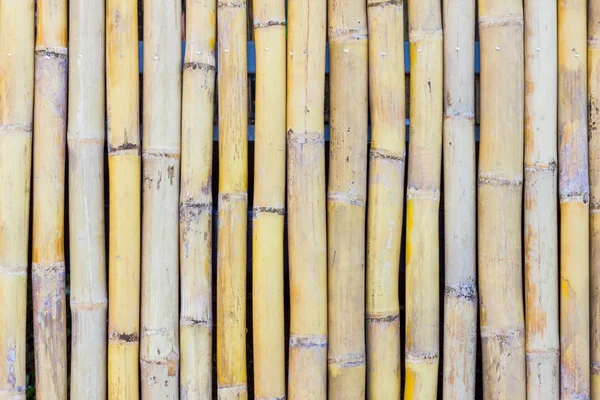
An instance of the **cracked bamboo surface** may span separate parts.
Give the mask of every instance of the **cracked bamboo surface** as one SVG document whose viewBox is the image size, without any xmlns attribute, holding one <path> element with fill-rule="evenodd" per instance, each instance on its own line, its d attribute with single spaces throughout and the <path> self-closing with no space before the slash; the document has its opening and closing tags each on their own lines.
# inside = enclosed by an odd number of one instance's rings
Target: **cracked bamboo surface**
<svg viewBox="0 0 600 400">
<path fill-rule="evenodd" d="M 33 218 L 32 251 L 33 313 L 34 328 L 36 379 L 36 396 L 42 399 L 67 399 L 66 309 L 65 284 L 64 226 L 65 175 L 66 130 L 67 118 L 67 76 L 68 72 L 67 25 L 68 6 L 66 0 L 38 0 L 37 5 L 37 32 L 35 52 L 35 81 L 33 163 Z"/>
<path fill-rule="evenodd" d="M 32 141 L 34 76 L 34 0 L 0 0 L 0 194 L 0 277 L 0 331 L 0 400 L 25 399 L 26 379 L 26 321 L 30 188 Z"/>
<path fill-rule="evenodd" d="M 175 399 L 179 396 L 179 211 L 181 109 L 181 3 L 164 0 L 144 0 L 144 43 L 143 106 L 144 138 L 142 144 L 143 172 L 142 257 L 141 345 L 140 349 L 141 387 L 142 397 L 148 399 Z"/>
<path fill-rule="evenodd" d="M 216 63 L 215 45 L 216 39 L 216 0 L 186 0 L 186 50 L 183 75 L 180 222 L 181 313 L 180 320 L 181 372 L 180 399 L 206 399 L 212 396 L 212 343 L 213 321 L 212 298 L 212 219 L 213 206 L 212 195 L 213 128 Z"/>
</svg>

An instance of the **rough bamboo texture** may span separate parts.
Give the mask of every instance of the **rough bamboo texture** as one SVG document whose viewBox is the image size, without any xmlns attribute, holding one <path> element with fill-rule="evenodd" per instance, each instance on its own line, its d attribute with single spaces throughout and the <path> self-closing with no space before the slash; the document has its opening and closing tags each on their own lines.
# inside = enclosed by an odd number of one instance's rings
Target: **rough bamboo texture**
<svg viewBox="0 0 600 400">
<path fill-rule="evenodd" d="M 369 81 L 371 120 L 371 146 L 369 156 L 367 240 L 366 320 L 367 336 L 367 393 L 369 399 L 401 398 L 401 370 L 399 275 L 403 215 L 406 135 L 405 122 L 404 29 L 404 11 L 403 2 L 375 0 L 369 0 L 367 6 L 369 33 Z"/>
<path fill-rule="evenodd" d="M 212 216 L 213 209 L 212 190 L 213 134 L 214 104 L 216 65 L 216 0 L 186 0 L 186 50 L 183 74 L 180 217 L 181 312 L 180 321 L 181 371 L 180 396 L 181 400 L 210 399 L 212 392 L 212 343 L 213 321 L 212 296 Z"/>
<path fill-rule="evenodd" d="M 248 172 L 247 113 L 248 99 L 246 13 L 246 0 L 217 0 L 218 40 L 218 61 L 219 158 L 217 280 L 217 381 L 219 400 L 244 399 L 248 398 L 246 362 L 246 267 L 248 188 Z"/>
<path fill-rule="evenodd" d="M 524 95 L 524 71 L 523 8 L 521 0 L 480 0 L 479 4 L 479 26 L 481 49 L 481 118 L 478 188 L 478 246 L 480 306 L 480 327 L 482 346 L 484 399 L 524 398 L 526 394 L 524 315 L 522 276 L 522 255 L 521 232 L 522 214 Z"/>
<path fill-rule="evenodd" d="M 444 103 L 443 142 L 445 269 L 444 309 L 443 398 L 460 400 L 475 399 L 475 373 L 477 345 L 477 301 L 476 256 L 476 171 L 474 125 L 475 121 L 474 53 L 475 47 L 475 0 L 445 0 L 443 4 L 444 18 Z"/>
<path fill-rule="evenodd" d="M 585 0 L 558 0 L 558 131 L 560 222 L 560 306 L 561 398 L 566 399 L 590 398 L 590 354 L 589 295 L 590 291 L 589 250 L 589 202 L 590 188 L 588 167 L 587 84 L 587 16 Z"/>
<path fill-rule="evenodd" d="M 67 0 L 38 0 L 37 5 L 37 32 L 35 52 L 35 80 L 33 166 L 33 219 L 32 252 L 33 314 L 34 323 L 36 396 L 41 399 L 67 399 L 66 308 L 65 283 L 64 222 L 66 130 L 67 120 L 67 82 L 68 68 L 67 31 Z"/>
<path fill-rule="evenodd" d="M 252 258 L 253 262 L 252 287 L 254 394 L 256 399 L 284 399 L 286 393 L 285 362 L 283 270 L 284 266 L 284 226 L 286 171 L 286 43 L 285 0 L 253 0 L 253 24 L 256 49 L 256 88 L 254 193 L 252 220 L 253 243 Z"/>
<path fill-rule="evenodd" d="M 327 3 L 321 0 L 288 1 L 287 86 L 287 171 L 288 239 L 290 286 L 290 327 L 289 350 L 288 394 L 290 400 L 327 399 L 327 243 L 324 133 L 324 100 L 326 25 Z"/>
<path fill-rule="evenodd" d="M 526 0 L 525 5 L 525 111 L 524 199 L 525 203 L 524 212 L 525 295 L 527 394 L 528 399 L 559 399 L 559 357 L 558 272 L 558 238 L 557 125 L 557 13 L 555 5 L 542 0 Z"/>
<path fill-rule="evenodd" d="M 180 173 L 181 93 L 182 62 L 181 57 L 181 2 L 164 0 L 144 0 L 144 36 L 143 113 L 144 136 L 142 144 L 143 173 L 142 258 L 142 289 L 140 362 L 141 368 L 141 393 L 143 399 L 177 399 L 179 395 L 179 199 Z"/>
<path fill-rule="evenodd" d="M 105 91 L 105 0 L 70 0 L 69 48 L 75 56 L 69 59 L 69 104 L 67 137 L 69 161 L 68 177 L 69 181 L 69 239 L 70 261 L 70 305 L 72 317 L 71 334 L 70 397 L 74 399 L 106 400 L 107 370 L 107 301 L 104 204 Z"/>
<path fill-rule="evenodd" d="M 0 0 L 0 194 L 0 292 L 0 365 L 0 400 L 25 400 L 26 376 L 26 319 L 30 189 L 32 142 L 34 75 L 34 0 Z"/>
</svg>

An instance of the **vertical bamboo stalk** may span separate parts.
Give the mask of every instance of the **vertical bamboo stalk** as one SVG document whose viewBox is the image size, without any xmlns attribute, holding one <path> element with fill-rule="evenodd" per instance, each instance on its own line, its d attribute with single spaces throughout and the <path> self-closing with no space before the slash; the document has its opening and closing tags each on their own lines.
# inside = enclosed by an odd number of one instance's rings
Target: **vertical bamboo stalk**
<svg viewBox="0 0 600 400">
<path fill-rule="evenodd" d="M 143 113 L 144 135 L 142 146 L 143 170 L 142 259 L 142 303 L 141 318 L 142 330 L 140 354 L 142 397 L 150 399 L 176 399 L 179 395 L 179 334 L 178 330 L 179 310 L 179 202 L 181 110 L 181 2 L 165 0 L 144 0 L 144 36 Z"/>
<path fill-rule="evenodd" d="M 215 43 L 216 39 L 216 0 L 186 0 L 186 50 L 183 75 L 180 224 L 181 315 L 180 322 L 181 370 L 180 399 L 209 399 L 212 393 L 212 340 L 213 322 L 212 299 L 212 177 L 214 96 L 216 67 Z"/>
<path fill-rule="evenodd" d="M 287 175 L 288 241 L 290 284 L 290 325 L 288 395 L 290 400 L 327 399 L 327 251 L 324 132 L 324 99 L 326 22 L 327 6 L 324 0 L 302 0 L 288 2 L 287 85 Z"/>
<path fill-rule="evenodd" d="M 401 392 L 399 274 L 404 194 L 405 152 L 405 86 L 404 63 L 404 11 L 403 2 L 374 0 L 368 0 L 370 102 L 372 133 L 369 161 L 367 241 L 367 278 L 366 297 L 367 345 L 367 377 L 368 399 L 400 398 Z"/>
<path fill-rule="evenodd" d="M 583 0 L 560 0 L 558 4 L 558 97 L 559 101 L 558 116 L 560 225 L 560 331 L 561 365 L 561 398 L 590 398 L 589 286 L 589 191 L 587 109 L 587 2 Z"/>
<path fill-rule="evenodd" d="M 524 235 L 525 239 L 526 356 L 527 376 L 527 397 L 531 399 L 557 399 L 559 395 L 559 330 L 558 307 L 558 236 L 557 165 L 557 10 L 555 5 L 542 0 L 526 0 L 525 5 L 525 133 L 525 185 L 524 189 L 525 211 Z"/>
<path fill-rule="evenodd" d="M 34 77 L 34 0 L 0 0 L 0 194 L 0 287 L 0 360 L 0 400 L 25 399 L 26 375 L 26 318 L 30 188 Z"/>
<path fill-rule="evenodd" d="M 474 46 L 475 42 L 475 0 L 445 0 L 443 4 L 444 18 L 444 105 L 443 141 L 445 248 L 444 333 L 443 399 L 475 399 L 475 373 L 477 341 L 476 231 L 476 172 L 474 128 L 475 96 Z"/>
<path fill-rule="evenodd" d="M 246 346 L 246 277 L 247 197 L 248 174 L 247 159 L 248 148 L 247 139 L 247 128 L 248 100 L 247 95 L 246 0 L 217 0 L 218 38 L 218 61 L 219 160 L 218 231 L 217 276 L 217 368 L 218 396 L 222 400 L 247 398 Z"/>
<path fill-rule="evenodd" d="M 76 399 L 106 399 L 107 313 L 106 263 L 105 253 L 104 200 L 105 74 L 105 0 L 70 0 L 70 29 L 69 46 L 74 57 L 69 58 L 69 104 L 67 137 L 69 158 L 69 223 L 71 284 L 70 289 L 70 303 L 72 316 L 70 397 Z"/>
<path fill-rule="evenodd" d="M 363 399 L 365 395 L 365 324 L 364 320 L 365 294 L 365 215 L 367 159 L 368 99 L 368 43 L 366 1 L 328 0 L 328 33 L 330 49 L 330 116 L 331 134 L 328 195 L 327 200 L 328 222 L 328 308 L 329 314 L 328 383 L 329 399 Z"/>
<path fill-rule="evenodd" d="M 284 299 L 283 295 L 284 231 L 286 164 L 286 49 L 285 0 L 253 0 L 254 36 L 256 47 L 256 89 L 254 190 L 253 213 L 253 269 L 252 278 L 253 320 L 254 390 L 256 399 L 285 399 Z"/>
<path fill-rule="evenodd" d="M 67 399 L 67 373 L 66 342 L 64 228 L 65 170 L 68 56 L 67 41 L 67 0 L 38 0 L 37 5 L 37 33 L 35 53 L 35 81 L 33 163 L 33 216 L 32 253 L 33 311 L 35 346 L 36 384 L 36 395 L 40 398 Z"/>
<path fill-rule="evenodd" d="M 478 207 L 480 318 L 482 343 L 484 398 L 513 398 L 524 399 L 526 395 L 523 289 L 522 285 L 521 218 L 523 171 L 524 82 L 523 39 L 523 6 L 521 0 L 479 0 L 479 26 L 481 49 L 481 120 L 478 188 Z"/>
</svg>

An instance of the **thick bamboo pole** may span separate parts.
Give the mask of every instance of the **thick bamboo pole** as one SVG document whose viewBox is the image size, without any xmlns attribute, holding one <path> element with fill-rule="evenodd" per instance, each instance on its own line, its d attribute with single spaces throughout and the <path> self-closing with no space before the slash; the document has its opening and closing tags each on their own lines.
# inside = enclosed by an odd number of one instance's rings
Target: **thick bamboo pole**
<svg viewBox="0 0 600 400">
<path fill-rule="evenodd" d="M 105 0 L 70 0 L 69 46 L 74 57 L 69 58 L 69 104 L 67 137 L 69 158 L 69 207 L 70 269 L 71 273 L 70 302 L 72 316 L 70 396 L 74 399 L 105 399 L 107 379 L 107 301 L 104 208 L 104 163 L 105 115 Z"/>
<path fill-rule="evenodd" d="M 482 343 L 484 399 L 513 398 L 524 399 L 526 394 L 523 290 L 522 286 L 521 219 L 522 212 L 524 97 L 523 24 L 523 6 L 521 0 L 479 0 L 479 26 L 481 49 L 481 120 L 478 189 L 478 210 L 480 318 Z"/>
<path fill-rule="evenodd" d="M 212 341 L 213 321 L 212 298 L 212 176 L 214 100 L 216 65 L 215 43 L 216 39 L 216 0 L 186 0 L 186 50 L 183 77 L 180 222 L 181 315 L 180 320 L 181 370 L 180 399 L 207 399 L 212 396 Z"/>
<path fill-rule="evenodd" d="M 67 382 L 65 286 L 64 226 L 65 172 L 68 55 L 67 44 L 67 0 L 38 0 L 37 5 L 37 32 L 35 54 L 35 81 L 33 163 L 33 215 L 32 254 L 33 310 L 35 346 L 36 382 L 36 396 L 42 399 L 67 399 Z"/>
<path fill-rule="evenodd" d="M 142 397 L 149 399 L 176 399 L 179 395 L 179 213 L 181 106 L 181 2 L 165 0 L 144 0 L 144 37 L 143 114 L 144 136 L 142 144 L 143 173 L 142 258 L 142 301 L 141 320 L 142 330 L 140 354 Z"/>
<path fill-rule="evenodd" d="M 327 399 L 327 252 L 324 131 L 324 101 L 326 22 L 327 6 L 324 0 L 302 0 L 288 2 L 287 85 L 287 166 L 288 243 L 290 283 L 290 323 L 288 396 L 290 400 Z"/>
<path fill-rule="evenodd" d="M 459 400 L 475 398 L 475 373 L 477 342 L 476 229 L 476 171 L 474 130 L 475 96 L 474 48 L 475 42 L 475 0 L 445 0 L 443 4 L 444 18 L 444 91 L 443 156 L 444 178 L 445 256 L 444 323 L 443 374 L 443 398 Z"/>
<path fill-rule="evenodd" d="M 248 149 L 247 138 L 248 90 L 247 86 L 246 17 L 246 0 L 217 0 L 218 40 L 218 59 L 219 165 L 217 283 L 217 368 L 218 396 L 222 400 L 247 398 L 246 346 L 246 283 L 247 197 L 248 174 L 247 157 Z"/>
<path fill-rule="evenodd" d="M 558 4 L 558 116 L 560 225 L 560 337 L 561 359 L 561 398 L 589 398 L 590 392 L 589 269 L 589 189 L 587 111 L 587 59 L 586 54 L 587 36 L 587 2 L 583 0 L 560 0 Z"/>
<path fill-rule="evenodd" d="M 254 393 L 256 399 L 284 399 L 286 394 L 284 326 L 283 268 L 286 162 L 286 46 L 285 0 L 253 0 L 254 34 L 256 49 L 256 89 L 254 195 L 253 206 L 253 244 L 252 303 L 253 317 Z"/>
<path fill-rule="evenodd" d="M 559 349 L 558 282 L 558 223 L 557 180 L 557 13 L 556 6 L 543 0 L 528 0 L 524 2 L 525 26 L 525 153 L 524 158 L 525 174 L 524 199 L 525 203 L 524 230 L 526 326 L 527 397 L 531 399 L 559 399 Z"/>
<path fill-rule="evenodd" d="M 34 0 L 0 0 L 0 194 L 0 262 L 0 335 L 0 400 L 25 399 L 26 375 L 26 318 L 30 188 L 34 77 Z"/>
<path fill-rule="evenodd" d="M 372 133 L 369 161 L 367 243 L 366 316 L 367 326 L 367 377 L 368 399 L 400 398 L 401 392 L 399 274 L 404 194 L 405 152 L 405 86 L 404 63 L 404 14 L 403 2 L 368 0 L 370 102 Z"/>
</svg>

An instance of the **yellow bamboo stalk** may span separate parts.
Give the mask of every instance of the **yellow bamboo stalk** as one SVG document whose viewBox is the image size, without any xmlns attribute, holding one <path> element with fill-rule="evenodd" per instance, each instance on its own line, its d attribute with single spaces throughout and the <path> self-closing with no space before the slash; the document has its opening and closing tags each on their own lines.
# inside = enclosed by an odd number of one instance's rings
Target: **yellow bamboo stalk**
<svg viewBox="0 0 600 400">
<path fill-rule="evenodd" d="M 528 0 L 524 2 L 525 26 L 525 153 L 524 157 L 525 175 L 524 198 L 525 204 L 524 229 L 526 324 L 527 397 L 531 399 L 559 399 L 559 354 L 558 285 L 558 233 L 557 168 L 557 10 L 555 5 L 543 0 Z"/>
<path fill-rule="evenodd" d="M 38 0 L 37 5 L 37 32 L 35 52 L 35 81 L 33 163 L 33 221 L 32 248 L 33 314 L 34 325 L 36 380 L 36 396 L 42 399 L 67 399 L 67 381 L 65 287 L 64 226 L 66 125 L 67 121 L 67 85 L 68 63 L 67 36 L 67 0 Z"/>
<path fill-rule="evenodd" d="M 70 302 L 72 316 L 70 396 L 74 399 L 105 399 L 107 379 L 106 359 L 107 355 L 107 299 L 104 214 L 104 159 L 105 125 L 105 0 L 71 0 L 69 8 L 70 17 L 69 46 L 74 57 L 69 59 L 69 105 L 67 138 L 69 158 L 69 207 L 70 269 L 71 273 Z"/>
<path fill-rule="evenodd" d="M 482 343 L 484 399 L 513 398 L 524 399 L 526 394 L 521 238 L 521 218 L 523 171 L 524 82 L 523 39 L 523 6 L 521 0 L 479 0 L 479 26 L 481 49 L 481 120 L 478 189 L 478 210 L 480 318 Z"/>
<path fill-rule="evenodd" d="M 256 90 L 253 225 L 253 271 L 252 275 L 254 382 L 255 399 L 284 399 L 286 394 L 285 367 L 283 274 L 283 266 L 286 165 L 286 48 L 285 0 L 253 0 L 254 36 L 256 47 Z"/>
<path fill-rule="evenodd" d="M 247 158 L 248 147 L 247 140 L 247 103 L 246 0 L 217 0 L 218 38 L 218 60 L 219 166 L 217 278 L 217 379 L 219 400 L 244 399 L 248 398 L 247 387 L 246 356 L 246 278 L 247 196 L 248 175 Z"/>
<path fill-rule="evenodd" d="M 443 370 L 443 399 L 475 399 L 475 373 L 477 342 L 476 230 L 476 173 L 474 123 L 475 103 L 474 56 L 475 34 L 475 0 L 445 0 L 443 4 L 444 18 L 444 128 L 443 149 L 444 183 L 445 251 L 444 327 Z"/>
<path fill-rule="evenodd" d="M 288 241 L 290 284 L 290 329 L 289 352 L 288 395 L 290 400 L 327 399 L 327 251 L 324 132 L 324 102 L 326 23 L 327 1 L 317 0 L 288 1 L 287 88 L 287 166 Z"/>
<path fill-rule="evenodd" d="M 143 114 L 144 136 L 142 144 L 143 171 L 142 260 L 142 300 L 141 317 L 142 333 L 140 346 L 141 386 L 142 399 L 177 399 L 179 394 L 179 206 L 181 127 L 181 2 L 165 0 L 144 0 L 144 35 Z"/>
<path fill-rule="evenodd" d="M 588 165 L 587 96 L 587 28 L 587 2 L 583 0 L 560 0 L 558 4 L 558 132 L 560 220 L 560 336 L 561 360 L 561 398 L 590 398 L 590 381 L 589 270 L 589 198 L 590 190 Z"/>
<path fill-rule="evenodd" d="M 212 178 L 214 97 L 216 66 L 215 42 L 216 38 L 216 0 L 186 0 L 186 50 L 183 77 L 181 177 L 180 210 L 180 254 L 181 288 L 180 342 L 181 350 L 181 380 L 180 395 L 182 399 L 210 399 L 212 391 L 212 340 L 213 322 L 212 299 Z"/>
<path fill-rule="evenodd" d="M 375 0 L 369 0 L 367 5 L 369 34 L 369 79 L 372 134 L 369 161 L 367 243 L 366 319 L 367 323 L 367 377 L 368 399 L 400 398 L 401 392 L 399 274 L 404 194 L 405 156 L 405 86 L 404 63 L 404 14 L 403 2 Z"/>
<path fill-rule="evenodd" d="M 26 375 L 26 315 L 30 188 L 34 77 L 34 0 L 0 0 L 0 194 L 0 269 L 0 342 L 0 400 L 25 399 Z"/>
</svg>

